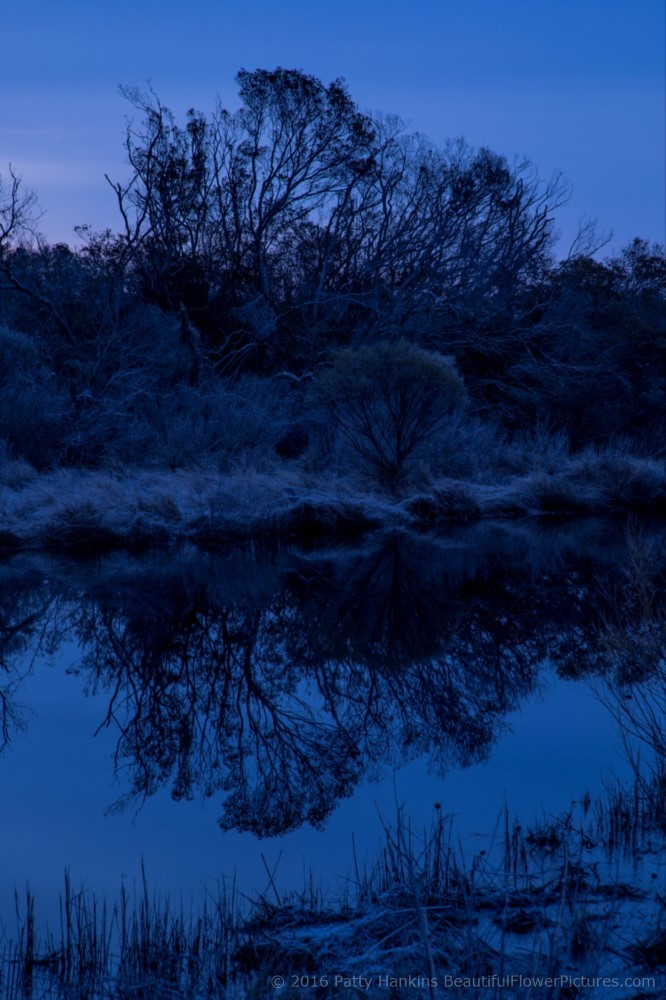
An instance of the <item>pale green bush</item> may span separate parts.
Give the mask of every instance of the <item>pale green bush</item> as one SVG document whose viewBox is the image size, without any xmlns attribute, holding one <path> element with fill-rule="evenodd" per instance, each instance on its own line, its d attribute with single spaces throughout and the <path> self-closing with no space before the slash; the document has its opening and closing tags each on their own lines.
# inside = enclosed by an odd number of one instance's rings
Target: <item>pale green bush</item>
<svg viewBox="0 0 666 1000">
<path fill-rule="evenodd" d="M 335 429 L 365 471 L 369 472 L 384 486 L 393 491 L 400 487 L 407 477 L 417 456 L 431 446 L 455 410 L 464 405 L 467 396 L 464 385 L 452 359 L 401 340 L 352 349 L 344 349 L 336 353 L 329 367 L 320 372 L 314 389 L 315 397 L 324 407 Z"/>
</svg>

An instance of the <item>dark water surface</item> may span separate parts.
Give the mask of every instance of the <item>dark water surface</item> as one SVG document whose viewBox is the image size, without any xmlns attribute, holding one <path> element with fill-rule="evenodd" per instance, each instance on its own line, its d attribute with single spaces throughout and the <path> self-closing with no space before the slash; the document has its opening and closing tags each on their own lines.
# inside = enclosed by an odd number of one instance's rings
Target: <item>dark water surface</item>
<svg viewBox="0 0 666 1000">
<path fill-rule="evenodd" d="M 436 807 L 454 815 L 463 850 L 471 852 L 495 828 L 504 803 L 526 821 L 562 810 L 587 790 L 596 795 L 613 775 L 628 774 L 614 718 L 588 684 L 651 668 L 634 641 L 655 625 L 654 593 L 663 576 L 664 527 L 589 520 L 559 524 L 485 523 L 438 537 L 391 534 L 344 547 L 238 551 L 208 556 L 186 551 L 132 557 L 117 553 L 91 563 L 22 554 L 0 566 L 0 920 L 12 921 L 14 889 L 31 882 L 41 914 L 54 921 L 65 868 L 77 883 L 114 897 L 121 880 L 137 878 L 143 858 L 150 881 L 161 890 L 197 902 L 208 885 L 233 876 L 247 893 L 267 890 L 267 864 L 279 889 L 300 888 L 309 875 L 332 893 L 352 871 L 352 833 L 358 862 L 372 858 L 381 837 L 380 815 L 390 821 L 399 802 L 418 824 L 427 823 Z"/>
</svg>

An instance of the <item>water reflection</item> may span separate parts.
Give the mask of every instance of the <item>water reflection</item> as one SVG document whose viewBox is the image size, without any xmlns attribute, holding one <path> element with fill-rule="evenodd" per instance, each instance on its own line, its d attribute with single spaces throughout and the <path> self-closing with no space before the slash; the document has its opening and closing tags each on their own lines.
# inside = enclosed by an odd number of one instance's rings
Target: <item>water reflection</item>
<svg viewBox="0 0 666 1000">
<path fill-rule="evenodd" d="M 37 651 L 53 652 L 74 640 L 82 652 L 76 666 L 87 691 L 103 695 L 106 708 L 100 724 L 116 733 L 115 765 L 125 775 L 127 791 L 117 809 L 168 786 L 175 799 L 220 795 L 222 802 L 221 826 L 272 836 L 308 822 L 318 826 L 365 776 L 426 754 L 436 772 L 486 759 L 502 730 L 505 718 L 534 688 L 547 657 L 563 672 L 577 676 L 632 657 L 636 644 L 630 640 L 625 656 L 618 638 L 636 634 L 638 614 L 655 616 L 655 605 L 633 605 L 632 616 L 612 620 L 612 612 L 647 586 L 627 571 L 635 537 L 621 525 L 589 522 L 538 528 L 483 524 L 443 539 L 394 533 L 345 550 L 238 552 L 212 559 L 190 552 L 133 559 L 117 554 L 94 564 L 57 562 L 23 556 L 4 564 L 0 574 L 0 732 L 5 743 L 24 719 L 19 708 L 21 679 Z M 663 571 L 661 534 L 652 532 L 653 582 Z M 617 630 L 610 656 L 611 623 Z"/>
</svg>

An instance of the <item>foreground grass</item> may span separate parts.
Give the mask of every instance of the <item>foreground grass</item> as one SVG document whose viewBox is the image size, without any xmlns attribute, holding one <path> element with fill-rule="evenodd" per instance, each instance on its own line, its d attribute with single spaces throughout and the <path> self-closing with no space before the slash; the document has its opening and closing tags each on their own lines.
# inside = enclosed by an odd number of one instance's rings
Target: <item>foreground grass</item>
<svg viewBox="0 0 666 1000">
<path fill-rule="evenodd" d="M 417 832 L 399 812 L 396 822 L 385 826 L 385 846 L 373 864 L 360 868 L 355 857 L 352 873 L 333 900 L 309 887 L 283 897 L 271 877 L 268 893 L 250 902 L 234 887 L 222 887 L 198 912 L 186 913 L 150 892 L 145 878 L 130 896 L 125 887 L 113 904 L 74 890 L 66 877 L 59 930 L 39 934 L 35 898 L 17 899 L 18 931 L 0 953 L 0 994 L 10 1000 L 39 997 L 66 1000 L 114 998 L 255 998 L 273 996 L 360 997 L 440 997 L 458 981 L 454 994 L 461 998 L 501 996 L 512 998 L 607 997 L 608 987 L 592 985 L 600 977 L 617 980 L 614 998 L 658 998 L 666 967 L 666 927 L 663 923 L 663 873 L 657 875 L 666 832 L 666 784 L 662 777 L 638 778 L 632 788 L 615 787 L 594 803 L 586 798 L 566 815 L 523 828 L 503 813 L 494 840 L 472 858 L 464 859 L 454 844 L 450 821 L 437 809 L 430 829 Z"/>
<path fill-rule="evenodd" d="M 341 537 L 373 530 L 406 527 L 431 529 L 443 524 L 480 518 L 611 513 L 627 511 L 666 513 L 666 463 L 606 449 L 565 460 L 558 472 L 536 470 L 492 484 L 449 479 L 431 480 L 398 496 L 372 491 L 355 480 L 310 474 L 284 465 L 262 473 L 251 469 L 224 474 L 208 471 L 107 471 L 63 469 L 39 475 L 24 462 L 9 462 L 0 468 L 0 552 L 36 547 L 75 551 L 103 550 L 118 547 L 137 549 L 187 542 L 206 548 L 245 540 Z"/>
</svg>

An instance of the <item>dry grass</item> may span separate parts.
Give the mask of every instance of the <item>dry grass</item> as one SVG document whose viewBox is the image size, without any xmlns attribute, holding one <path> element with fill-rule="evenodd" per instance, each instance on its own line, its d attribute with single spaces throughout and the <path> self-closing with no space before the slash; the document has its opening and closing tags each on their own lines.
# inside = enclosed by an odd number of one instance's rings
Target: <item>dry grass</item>
<svg viewBox="0 0 666 1000">
<path fill-rule="evenodd" d="M 664 964 L 664 935 L 658 907 L 659 891 L 610 876 L 628 849 L 634 866 L 663 847 L 663 837 L 649 803 L 651 789 L 638 781 L 631 789 L 614 789 L 596 803 L 585 798 L 567 814 L 524 829 L 505 812 L 486 849 L 465 860 L 453 837 L 451 820 L 437 808 L 430 828 L 418 831 L 399 810 L 395 822 L 384 824 L 385 845 L 374 863 L 360 866 L 354 855 L 351 875 L 339 882 L 339 891 L 328 899 L 309 882 L 300 893 L 281 894 L 271 878 L 269 892 L 250 903 L 233 885 L 208 898 L 200 911 L 187 914 L 149 890 L 145 876 L 131 894 L 123 887 L 116 902 L 100 902 L 84 891 L 76 892 L 66 878 L 59 930 L 39 935 L 35 899 L 30 894 L 17 905 L 18 933 L 0 956 L 0 989 L 7 1000 L 29 997 L 68 1000 L 115 998 L 258 998 L 266 995 L 272 974 L 309 978 L 311 984 L 328 975 L 329 985 L 308 990 L 314 997 L 337 997 L 333 975 L 371 978 L 372 988 L 348 987 L 345 996 L 440 997 L 436 984 L 447 974 L 479 980 L 489 976 L 646 975 L 650 998 L 649 975 Z M 501 993 L 513 1000 L 562 996 L 515 986 Z M 473 987 L 456 991 L 462 999 L 493 995 Z M 392 992 L 379 985 L 388 978 L 397 981 Z M 419 978 L 417 986 L 407 986 L 408 976 Z M 596 996 L 593 991 L 580 990 L 577 996 Z"/>
<path fill-rule="evenodd" d="M 6 462 L 0 467 L 0 537 L 5 539 L 4 549 L 53 547 L 82 553 L 112 547 L 143 548 L 187 541 L 207 547 L 260 538 L 311 538 L 343 536 L 410 525 L 422 529 L 489 516 L 498 517 L 607 513 L 630 511 L 657 512 L 666 509 L 666 468 L 661 461 L 637 457 L 619 449 L 606 449 L 568 458 L 557 473 L 539 468 L 499 484 L 440 479 L 402 499 L 370 491 L 362 484 L 330 474 L 310 474 L 293 464 L 276 463 L 263 471 L 247 467 L 224 473 L 211 469 L 201 470 L 152 471 L 127 469 L 91 470 L 62 469 L 37 475 L 26 463 Z"/>
</svg>

